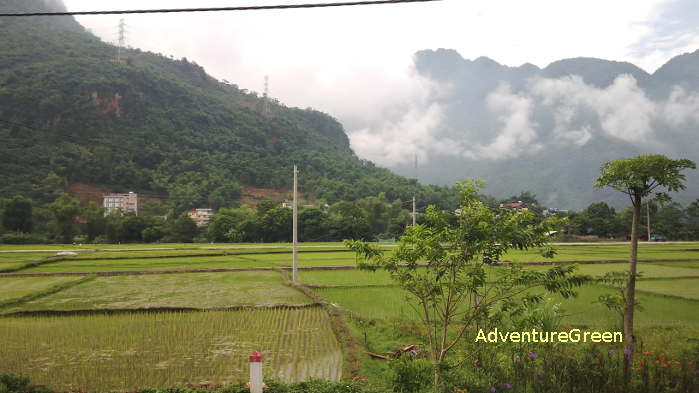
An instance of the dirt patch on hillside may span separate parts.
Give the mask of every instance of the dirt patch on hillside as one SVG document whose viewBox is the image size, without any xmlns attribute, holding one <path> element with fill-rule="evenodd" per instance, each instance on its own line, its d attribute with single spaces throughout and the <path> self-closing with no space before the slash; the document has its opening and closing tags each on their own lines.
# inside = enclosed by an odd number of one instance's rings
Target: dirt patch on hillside
<svg viewBox="0 0 699 393">
<path fill-rule="evenodd" d="M 255 208 L 260 201 L 265 200 L 271 200 L 275 202 L 281 202 L 288 199 L 291 199 L 292 195 L 292 189 L 281 189 L 265 188 L 249 186 L 244 186 L 244 187 L 241 199 L 241 204 L 251 206 L 249 207 Z"/>
<path fill-rule="evenodd" d="M 103 186 L 97 186 L 80 183 L 73 183 L 68 186 L 69 194 L 77 198 L 82 206 L 87 206 L 91 202 L 95 202 L 98 206 L 102 206 L 103 202 L 103 196 L 112 192 L 110 188 Z"/>
</svg>

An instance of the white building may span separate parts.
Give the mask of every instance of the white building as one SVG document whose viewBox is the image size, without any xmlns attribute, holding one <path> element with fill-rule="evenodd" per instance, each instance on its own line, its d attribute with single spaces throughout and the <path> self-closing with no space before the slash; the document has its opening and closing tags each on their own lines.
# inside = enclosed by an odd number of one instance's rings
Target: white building
<svg viewBox="0 0 699 393">
<path fill-rule="evenodd" d="M 188 211 L 188 215 L 196 224 L 199 227 L 206 225 L 209 223 L 213 214 L 213 210 L 209 208 L 195 208 L 197 209 L 192 209 Z"/>
<path fill-rule="evenodd" d="M 138 201 L 137 194 L 133 192 L 130 192 L 126 194 L 114 193 L 103 196 L 103 206 L 106 210 L 105 215 L 117 210 L 121 211 L 123 213 L 130 213 L 138 216 Z"/>
</svg>

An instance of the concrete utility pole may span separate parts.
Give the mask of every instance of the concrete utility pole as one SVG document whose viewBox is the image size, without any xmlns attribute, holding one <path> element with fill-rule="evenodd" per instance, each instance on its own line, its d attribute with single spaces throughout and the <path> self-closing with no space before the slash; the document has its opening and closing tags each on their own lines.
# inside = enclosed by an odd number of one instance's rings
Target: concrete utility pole
<svg viewBox="0 0 699 393">
<path fill-rule="evenodd" d="M 298 166 L 294 165 L 294 171 L 293 194 L 293 230 L 292 239 L 293 243 L 292 250 L 293 257 L 292 274 L 292 280 L 294 283 L 298 283 L 298 256 L 297 252 L 298 246 L 298 225 L 297 192 L 297 178 L 298 172 L 297 167 Z"/>
<path fill-rule="evenodd" d="M 647 232 L 648 240 L 650 243 L 651 239 L 651 235 L 650 216 L 650 201 L 648 201 L 647 204 Z"/>
<path fill-rule="evenodd" d="M 412 203 L 412 225 L 415 226 L 416 224 L 416 198 L 417 197 L 413 196 Z"/>
</svg>

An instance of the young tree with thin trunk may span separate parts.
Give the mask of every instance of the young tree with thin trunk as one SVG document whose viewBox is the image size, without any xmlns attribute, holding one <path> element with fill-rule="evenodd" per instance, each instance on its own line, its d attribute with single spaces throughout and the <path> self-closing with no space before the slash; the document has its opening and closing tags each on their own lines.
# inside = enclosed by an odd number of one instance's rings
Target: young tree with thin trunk
<svg viewBox="0 0 699 393">
<path fill-rule="evenodd" d="M 681 171 L 688 168 L 696 169 L 696 165 L 693 161 L 686 159 L 673 160 L 663 155 L 640 155 L 632 158 L 624 158 L 606 163 L 600 167 L 600 175 L 595 184 L 595 188 L 611 187 L 626 194 L 630 199 L 633 209 L 633 215 L 631 229 L 631 240 L 629 274 L 626 288 L 624 320 L 624 341 L 627 349 L 632 350 L 635 342 L 634 326 L 635 284 L 637 276 L 637 257 L 640 219 L 643 200 L 649 196 L 655 191 L 665 190 L 671 192 L 675 192 L 685 188 L 684 182 L 685 176 Z M 657 192 L 658 196 L 667 197 L 663 192 Z"/>
<path fill-rule="evenodd" d="M 356 253 L 360 268 L 383 269 L 415 300 L 415 310 L 426 333 L 428 351 L 433 368 L 435 391 L 440 386 L 444 367 L 449 364 L 454 366 L 463 364 L 475 354 L 464 352 L 464 342 L 473 343 L 477 335 L 477 327 L 495 323 L 491 318 L 498 309 L 502 310 L 522 301 L 540 301 L 542 296 L 530 290 L 538 288 L 567 297 L 575 295 L 574 288 L 587 282 L 587 277 L 573 274 L 575 266 L 555 267 L 545 271 L 526 269 L 516 262 L 507 266 L 491 267 L 486 264 L 497 262 L 508 249 L 526 249 L 545 246 L 549 240 L 548 234 L 562 224 L 556 218 L 538 219 L 530 212 L 518 212 L 508 209 L 490 209 L 477 199 L 477 191 L 482 183 L 468 181 L 455 184 L 461 195 L 461 206 L 455 217 L 432 206 L 428 207 L 422 223 L 408 228 L 393 251 L 384 253 L 374 245 L 359 241 L 346 241 L 347 246 Z M 546 249 L 548 256 L 554 255 L 550 249 Z"/>
</svg>

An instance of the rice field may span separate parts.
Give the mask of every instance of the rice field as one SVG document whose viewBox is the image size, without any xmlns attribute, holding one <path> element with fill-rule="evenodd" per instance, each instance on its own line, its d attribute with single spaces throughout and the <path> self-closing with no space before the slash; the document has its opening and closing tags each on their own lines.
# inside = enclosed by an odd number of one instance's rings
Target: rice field
<svg viewBox="0 0 699 393">
<path fill-rule="evenodd" d="M 28 295 L 44 291 L 54 286 L 79 280 L 81 278 L 79 277 L 52 276 L 54 277 L 26 277 L 21 279 L 17 278 L 4 279 L 0 279 L 0 305 L 11 300 L 21 298 Z"/>
<path fill-rule="evenodd" d="M 131 391 L 149 386 L 158 387 L 246 380 L 248 354 L 256 349 L 264 352 L 266 373 L 291 382 L 311 378 L 340 379 L 343 355 L 326 312 L 300 291 L 284 283 L 280 272 L 272 270 L 159 274 L 141 274 L 137 271 L 219 268 L 278 268 L 292 265 L 291 250 L 278 248 L 214 249 L 209 244 L 163 245 L 81 245 L 86 250 L 74 257 L 22 269 L 19 273 L 51 273 L 57 275 L 37 277 L 0 276 L 0 372 L 10 371 L 29 375 L 34 383 L 45 384 L 58 390 Z M 638 298 L 645 309 L 636 316 L 638 330 L 652 339 L 650 344 L 673 348 L 699 342 L 699 244 L 640 244 L 639 258 L 684 259 L 679 262 L 643 262 L 639 264 Z M 300 270 L 300 279 L 322 298 L 367 319 L 417 319 L 408 295 L 393 282 L 387 273 L 351 270 Z M 566 312 L 564 325 L 609 328 L 618 325 L 618 316 L 595 302 L 599 295 L 611 291 L 603 286 L 589 285 L 579 289 L 577 299 L 550 298 Z M 323 243 L 321 248 L 302 249 L 299 255 L 300 267 L 354 266 L 356 256 L 336 243 Z M 628 259 L 628 245 L 559 245 L 557 261 Z M 24 266 L 56 254 L 44 252 L 0 253 L 0 270 Z M 627 263 L 611 264 L 579 264 L 578 272 L 598 277 L 609 271 L 626 271 Z M 510 252 L 502 259 L 522 262 L 546 260 L 535 250 Z M 36 246 L 36 250 L 75 249 L 75 246 L 51 246 Z M 107 271 L 131 272 L 127 275 L 91 275 L 87 274 Z M 0 251 L 30 249 L 26 246 L 2 246 Z M 491 279 L 501 267 L 489 267 Z M 85 272 L 77 276 L 59 275 L 68 272 Z M 546 269 L 550 266 L 527 266 L 526 269 Z"/>
<path fill-rule="evenodd" d="M 194 308 L 199 309 L 250 306 L 305 305 L 312 303 L 310 299 L 299 291 L 283 284 L 281 276 L 278 272 L 257 271 L 247 272 L 131 275 L 113 276 L 100 276 L 95 279 L 70 288 L 63 291 L 2 310 L 6 314 L 21 312 L 148 309 L 169 308 Z M 0 278 L 0 285 L 7 283 L 19 287 L 27 280 L 32 280 L 36 277 L 18 277 L 16 278 Z"/>
<path fill-rule="evenodd" d="M 28 375 L 33 383 L 42 384 L 57 390 L 108 391 L 132 391 L 145 387 L 181 386 L 185 384 L 221 383 L 247 380 L 248 372 L 247 356 L 257 349 L 264 354 L 264 375 L 290 381 L 318 378 L 337 380 L 341 377 L 342 353 L 329 325 L 327 313 L 320 306 L 301 309 L 284 308 L 260 310 L 148 313 L 108 315 L 0 317 L 0 345 L 3 349 L 0 358 L 0 370 Z"/>
</svg>

